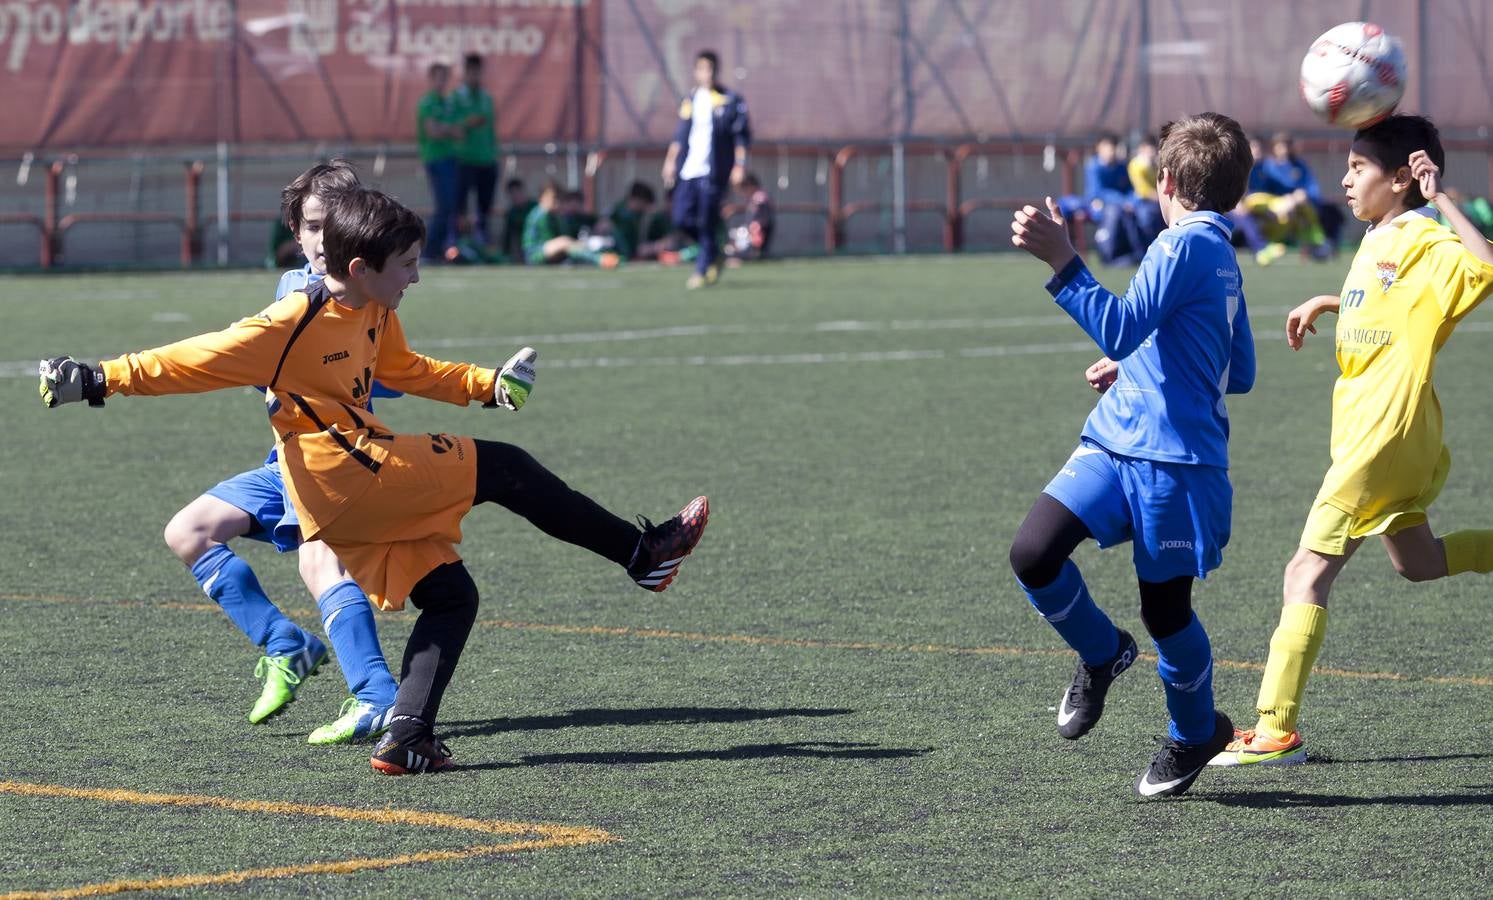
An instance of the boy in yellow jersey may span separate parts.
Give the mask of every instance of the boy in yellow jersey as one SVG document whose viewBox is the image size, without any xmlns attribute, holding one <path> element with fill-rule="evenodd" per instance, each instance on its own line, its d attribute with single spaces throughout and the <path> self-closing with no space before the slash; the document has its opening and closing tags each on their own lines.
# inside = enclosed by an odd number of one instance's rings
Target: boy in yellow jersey
<svg viewBox="0 0 1493 900">
<path fill-rule="evenodd" d="M 1467 530 L 1436 537 L 1426 513 L 1445 482 L 1451 459 L 1442 439 L 1442 415 L 1432 380 L 1436 355 L 1458 323 L 1493 291 L 1493 248 L 1444 192 L 1441 177 L 1444 154 L 1435 125 L 1420 116 L 1396 115 L 1355 134 L 1342 184 L 1353 215 L 1371 225 L 1353 261 L 1340 296 L 1316 296 L 1287 314 L 1287 343 L 1297 350 L 1322 312 L 1337 312 L 1336 355 L 1341 371 L 1334 390 L 1330 467 L 1308 517 L 1299 548 L 1284 572 L 1284 608 L 1272 641 L 1257 703 L 1259 719 L 1211 762 L 1216 765 L 1304 763 L 1306 754 L 1296 719 L 1308 676 L 1325 635 L 1328 597 L 1334 580 L 1365 538 L 1379 534 L 1397 572 L 1416 583 L 1462 573 L 1493 571 L 1493 530 Z M 1437 223 L 1436 210 L 1447 216 L 1451 229 Z"/>
<path fill-rule="evenodd" d="M 324 540 L 379 608 L 400 609 L 407 597 L 421 611 L 408 641 L 392 718 L 370 761 L 376 771 L 396 775 L 451 769 L 450 752 L 434 735 L 435 715 L 477 614 L 477 590 L 455 550 L 463 517 L 476 504 L 495 501 L 554 537 L 584 547 L 626 568 L 637 584 L 655 592 L 665 589 L 702 534 L 709 515 L 705 497 L 696 498 L 670 521 L 641 530 L 575 491 L 516 446 L 446 434 L 392 434 L 364 404 L 374 379 L 395 390 L 461 405 L 475 401 L 515 409 L 523 403 L 533 382 L 533 350 L 522 351 L 503 371 L 435 360 L 409 350 L 396 310 L 407 287 L 416 282 L 425 229 L 418 216 L 383 193 L 360 188 L 323 197 L 325 277 L 223 330 L 91 366 L 63 357 L 41 362 L 41 394 L 48 407 L 83 400 L 98 406 L 111 393 L 150 395 L 202 392 L 231 386 L 267 386 L 267 405 L 288 492 L 299 517 L 303 540 Z"/>
</svg>

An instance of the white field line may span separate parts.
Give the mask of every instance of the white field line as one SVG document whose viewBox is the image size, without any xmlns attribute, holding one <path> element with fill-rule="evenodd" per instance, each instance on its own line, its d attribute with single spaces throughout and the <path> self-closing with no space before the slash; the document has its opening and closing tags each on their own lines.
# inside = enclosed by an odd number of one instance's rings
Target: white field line
<svg viewBox="0 0 1493 900">
<path fill-rule="evenodd" d="M 1033 316 L 992 319 L 955 319 L 899 320 L 876 322 L 854 320 L 822 322 L 807 326 L 769 325 L 706 325 L 487 338 L 458 338 L 413 342 L 416 348 L 504 347 L 516 344 L 541 346 L 570 343 L 597 343 L 721 335 L 868 332 L 910 332 L 930 330 L 986 330 L 1069 323 L 1067 316 Z M 576 369 L 642 367 L 682 367 L 907 362 L 946 359 L 1052 355 L 1097 350 L 1091 341 L 1083 340 L 1066 342 L 1002 344 L 951 349 L 915 349 L 771 354 L 606 356 L 543 359 L 545 369 Z M 34 377 L 37 372 L 37 360 L 0 362 L 0 378 Z M 1457 327 L 1462 332 L 1493 332 L 1493 322 L 1466 322 Z M 1256 343 L 1285 340 L 1281 331 L 1273 328 L 1266 332 L 1255 330 Z"/>
</svg>

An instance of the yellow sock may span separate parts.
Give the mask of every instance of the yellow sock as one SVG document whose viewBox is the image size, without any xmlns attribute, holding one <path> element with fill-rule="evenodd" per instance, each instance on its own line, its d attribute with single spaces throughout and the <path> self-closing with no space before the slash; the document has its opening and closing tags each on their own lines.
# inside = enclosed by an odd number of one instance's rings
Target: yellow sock
<svg viewBox="0 0 1493 900">
<path fill-rule="evenodd" d="M 1442 539 L 1446 557 L 1448 575 L 1454 575 L 1467 572 L 1489 573 L 1493 571 L 1493 530 L 1462 530 L 1445 535 Z"/>
<path fill-rule="evenodd" d="M 1296 730 L 1298 710 L 1310 672 L 1324 639 L 1327 621 L 1327 610 L 1323 607 L 1300 603 L 1289 603 L 1283 607 L 1280 622 L 1270 642 L 1270 651 L 1257 700 L 1258 722 L 1256 729 L 1276 739 L 1282 739 Z"/>
</svg>

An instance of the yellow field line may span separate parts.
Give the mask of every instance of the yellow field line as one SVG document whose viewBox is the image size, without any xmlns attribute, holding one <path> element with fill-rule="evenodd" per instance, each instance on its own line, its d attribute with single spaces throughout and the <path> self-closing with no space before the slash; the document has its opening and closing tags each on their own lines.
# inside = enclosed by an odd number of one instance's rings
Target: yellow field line
<svg viewBox="0 0 1493 900">
<path fill-rule="evenodd" d="M 791 638 L 740 634 L 723 634 L 616 626 L 572 625 L 501 620 L 479 619 L 477 625 L 510 630 L 569 635 L 600 636 L 789 648 L 982 656 L 1068 656 L 1070 651 L 1060 648 L 1029 648 L 1009 646 L 963 646 L 928 643 L 904 644 L 884 642 Z M 1319 666 L 1313 668 L 1313 674 L 1351 679 L 1472 686 L 1493 686 L 1493 677 L 1461 675 L 1434 676 L 1346 669 Z M 0 594 L 0 601 L 76 603 L 105 603 L 113 605 L 142 606 L 197 610 L 217 610 L 217 605 L 174 601 L 95 600 L 57 595 Z M 1215 667 L 1244 671 L 1263 672 L 1264 664 L 1215 658 Z M 298 615 L 315 616 L 315 610 L 286 610 Z M 1141 654 L 1140 659 L 1156 659 L 1153 655 Z"/>
<path fill-rule="evenodd" d="M 119 880 L 54 891 L 6 893 L 0 899 L 87 897 L 137 891 L 154 891 L 240 883 L 252 880 L 292 877 L 309 874 L 342 874 L 422 863 L 460 860 L 492 855 L 611 842 L 617 838 L 597 828 L 473 819 L 441 813 L 399 809 L 363 810 L 343 807 L 254 800 L 239 800 L 217 796 L 147 793 L 118 789 L 90 789 L 0 780 L 0 792 L 22 796 L 95 800 L 100 802 L 183 807 L 205 807 L 265 814 L 314 816 L 378 824 L 453 829 L 505 835 L 537 835 L 541 837 L 448 850 L 434 850 L 383 858 L 364 858 L 213 873 L 190 874 L 143 880 Z"/>
</svg>

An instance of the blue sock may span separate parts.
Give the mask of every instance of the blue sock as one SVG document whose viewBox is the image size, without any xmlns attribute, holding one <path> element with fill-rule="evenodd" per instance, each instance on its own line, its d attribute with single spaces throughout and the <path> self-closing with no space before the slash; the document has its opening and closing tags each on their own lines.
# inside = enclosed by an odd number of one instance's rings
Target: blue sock
<svg viewBox="0 0 1493 900">
<path fill-rule="evenodd" d="M 1022 584 L 1022 588 L 1037 611 L 1080 656 L 1086 665 L 1099 666 L 1113 659 L 1119 649 L 1119 632 L 1107 615 L 1095 605 L 1076 565 L 1068 559 L 1055 580 L 1045 587 L 1034 589 Z"/>
<path fill-rule="evenodd" d="M 1158 673 L 1163 681 L 1167 705 L 1171 718 L 1169 733 L 1172 739 L 1191 744 L 1204 744 L 1213 737 L 1216 725 L 1212 680 L 1213 664 L 1209 639 L 1196 614 L 1182 631 L 1153 642 L 1158 654 Z"/>
<path fill-rule="evenodd" d="M 390 705 L 394 702 L 397 686 L 382 652 L 372 608 L 367 596 L 353 580 L 345 580 L 328 589 L 317 601 L 325 631 L 332 644 L 350 691 L 359 701 L 379 705 Z"/>
<path fill-rule="evenodd" d="M 191 572 L 208 596 L 220 605 L 232 621 L 255 645 L 264 648 L 265 655 L 276 656 L 290 655 L 304 648 L 309 637 L 300 627 L 286 617 L 267 597 L 251 568 L 226 546 L 219 544 L 210 549 L 191 567 Z"/>
</svg>

